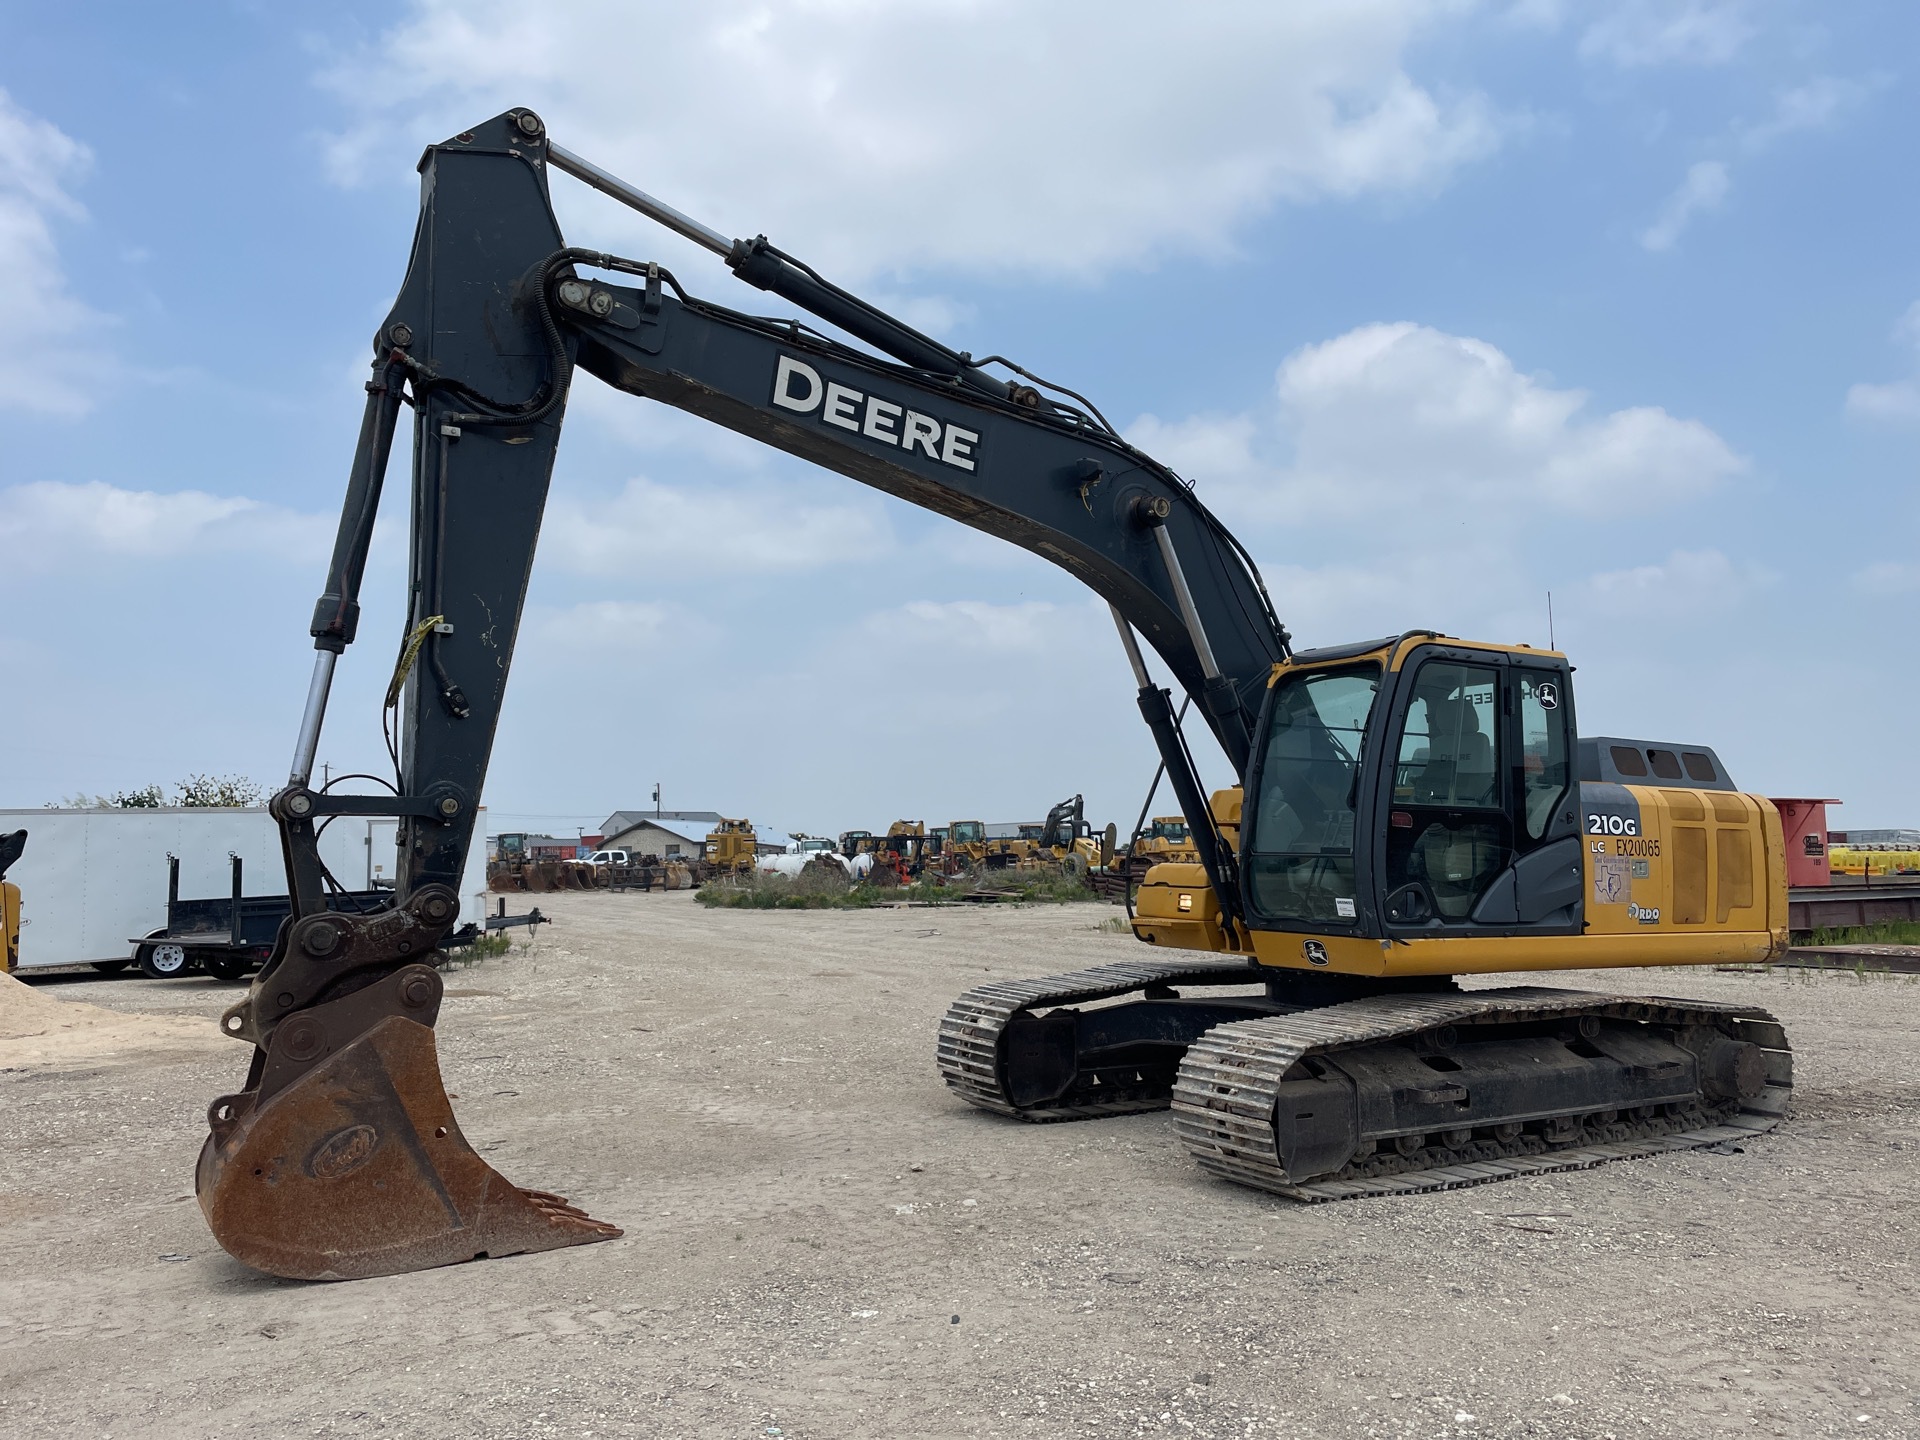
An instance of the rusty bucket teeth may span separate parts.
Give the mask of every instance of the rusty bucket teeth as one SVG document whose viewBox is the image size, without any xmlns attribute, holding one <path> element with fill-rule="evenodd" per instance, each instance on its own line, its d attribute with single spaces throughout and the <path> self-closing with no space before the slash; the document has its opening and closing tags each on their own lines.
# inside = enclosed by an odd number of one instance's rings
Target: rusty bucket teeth
<svg viewBox="0 0 1920 1440">
<path fill-rule="evenodd" d="M 252 1093 L 216 1100 L 210 1115 L 213 1129 L 200 1157 L 195 1180 L 200 1205 L 217 1240 L 231 1255 L 253 1268 L 282 1277 L 315 1280 L 363 1278 L 613 1239 L 622 1233 L 550 1193 L 513 1187 L 471 1148 L 457 1126 L 440 1075 L 432 1028 L 390 1015 L 257 1104 Z"/>
</svg>

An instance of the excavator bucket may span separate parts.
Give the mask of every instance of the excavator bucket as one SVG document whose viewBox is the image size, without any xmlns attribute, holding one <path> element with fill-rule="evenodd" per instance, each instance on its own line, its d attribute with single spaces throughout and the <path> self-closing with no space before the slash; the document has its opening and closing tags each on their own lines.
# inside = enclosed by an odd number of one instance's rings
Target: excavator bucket
<svg viewBox="0 0 1920 1440">
<path fill-rule="evenodd" d="M 484 1161 L 461 1134 L 441 1079 L 431 1023 L 389 1014 L 334 1047 L 326 1025 L 297 1015 L 282 1023 L 257 1066 L 249 1091 L 215 1100 L 195 1179 L 199 1203 L 217 1240 L 235 1259 L 269 1274 L 307 1280 L 356 1279 L 613 1239 L 622 1233 L 551 1194 L 515 1187 Z M 276 1070 L 294 1073 L 277 1089 Z M 413 979 L 414 994 L 425 995 L 424 980 Z M 431 999 L 437 1011 L 438 979 L 434 976 Z"/>
</svg>

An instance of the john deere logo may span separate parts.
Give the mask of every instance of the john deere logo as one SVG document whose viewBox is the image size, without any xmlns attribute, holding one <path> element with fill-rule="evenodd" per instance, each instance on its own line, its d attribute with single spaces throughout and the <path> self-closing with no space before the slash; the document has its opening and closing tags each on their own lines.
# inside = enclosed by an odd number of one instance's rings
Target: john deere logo
<svg viewBox="0 0 1920 1440">
<path fill-rule="evenodd" d="M 371 1159 L 378 1145 L 379 1136 L 372 1126 L 357 1124 L 338 1131 L 322 1140 L 309 1157 L 305 1167 L 309 1175 L 318 1180 L 329 1180 L 341 1178 L 359 1168 Z"/>
<path fill-rule="evenodd" d="M 1302 946 L 1302 954 L 1309 963 L 1316 966 L 1326 966 L 1329 962 L 1329 956 L 1322 942 L 1312 939 L 1307 939 Z"/>
</svg>

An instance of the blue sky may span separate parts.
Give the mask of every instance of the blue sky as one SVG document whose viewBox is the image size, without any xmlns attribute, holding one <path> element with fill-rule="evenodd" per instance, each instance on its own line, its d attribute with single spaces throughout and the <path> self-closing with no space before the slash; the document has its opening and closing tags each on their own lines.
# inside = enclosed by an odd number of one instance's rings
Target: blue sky
<svg viewBox="0 0 1920 1440">
<path fill-rule="evenodd" d="M 558 140 L 730 233 L 761 233 L 965 349 L 1002 352 L 1089 395 L 1138 442 L 1185 473 L 1252 549 L 1303 645 L 1426 626 L 1494 640 L 1546 640 L 1546 593 L 1576 665 L 1582 729 L 1712 743 L 1751 790 L 1843 797 L 1837 824 L 1916 824 L 1920 779 L 1894 764 L 1918 705 L 1910 617 L 1920 598 L 1913 469 L 1920 424 L 1920 272 L 1912 150 L 1920 13 L 1903 4 L 1419 2 L 1015 6 L 1002 0 L 674 5 L 0 5 L 0 662 L 0 807 L 213 771 L 282 779 L 311 658 L 305 633 L 353 446 L 369 337 L 402 278 L 420 146 L 516 103 L 540 109 Z M 1132 820 L 1153 760 L 1104 611 L 1038 559 L 587 381 L 575 394 L 487 799 L 498 823 L 571 830 L 648 796 L 818 832 L 905 818 L 1025 818 L 1080 790 L 1098 819 Z M 338 769 L 377 765 L 377 704 L 399 625 L 401 519 L 391 503 L 321 756 Z M 571 240 L 668 262 L 698 294 L 764 309 L 712 259 L 558 176 L 555 199 Z"/>
</svg>

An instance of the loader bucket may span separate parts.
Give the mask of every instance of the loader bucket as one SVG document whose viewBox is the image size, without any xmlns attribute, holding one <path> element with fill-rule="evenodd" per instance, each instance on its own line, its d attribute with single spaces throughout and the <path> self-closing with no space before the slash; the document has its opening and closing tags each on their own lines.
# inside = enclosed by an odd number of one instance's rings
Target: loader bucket
<svg viewBox="0 0 1920 1440">
<path fill-rule="evenodd" d="M 214 1101 L 195 1179 L 199 1202 L 216 1239 L 235 1259 L 271 1275 L 308 1280 L 357 1279 L 612 1239 L 623 1232 L 591 1218 L 556 1195 L 516 1188 L 488 1165 L 461 1135 L 441 1079 L 432 1028 L 411 1019 L 390 1014 L 261 1099 L 266 1084 Z M 272 1056 L 256 1069 L 256 1082 L 272 1076 Z"/>
</svg>

